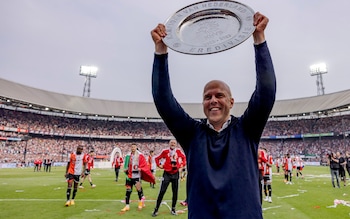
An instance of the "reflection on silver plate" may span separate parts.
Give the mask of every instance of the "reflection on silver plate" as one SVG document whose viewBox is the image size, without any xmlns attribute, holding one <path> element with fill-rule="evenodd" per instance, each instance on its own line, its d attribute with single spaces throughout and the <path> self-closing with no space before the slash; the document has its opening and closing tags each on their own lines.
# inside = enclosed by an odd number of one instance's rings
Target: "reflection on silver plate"
<svg viewBox="0 0 350 219">
<path fill-rule="evenodd" d="M 178 11 L 168 19 L 165 23 L 167 34 L 163 41 L 168 47 L 175 51 L 186 54 L 198 55 L 211 54 L 227 50 L 234 47 L 243 42 L 251 36 L 255 29 L 253 25 L 253 17 L 255 12 L 249 7 L 236 1 L 224 0 L 210 0 L 196 3 L 183 8 Z"/>
</svg>

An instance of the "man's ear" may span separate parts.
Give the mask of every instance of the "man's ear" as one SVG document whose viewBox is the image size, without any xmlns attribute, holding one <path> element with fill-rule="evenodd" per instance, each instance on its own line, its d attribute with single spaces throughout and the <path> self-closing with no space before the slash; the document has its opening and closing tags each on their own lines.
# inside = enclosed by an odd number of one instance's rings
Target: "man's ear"
<svg viewBox="0 0 350 219">
<path fill-rule="evenodd" d="M 234 104 L 234 98 L 231 98 L 230 101 L 231 105 L 230 103 L 230 108 L 232 108 Z"/>
</svg>

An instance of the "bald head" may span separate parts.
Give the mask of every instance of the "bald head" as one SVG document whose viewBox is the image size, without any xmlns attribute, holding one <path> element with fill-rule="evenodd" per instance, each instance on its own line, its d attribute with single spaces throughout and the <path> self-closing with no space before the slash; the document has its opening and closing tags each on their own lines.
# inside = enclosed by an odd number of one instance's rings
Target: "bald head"
<svg viewBox="0 0 350 219">
<path fill-rule="evenodd" d="M 203 94 L 205 94 L 207 90 L 215 88 L 219 88 L 223 91 L 227 92 L 228 96 L 228 97 L 232 97 L 231 91 L 229 86 L 224 82 L 220 80 L 211 80 L 213 81 L 209 81 L 204 87 Z"/>
<path fill-rule="evenodd" d="M 205 85 L 203 92 L 203 102 L 202 102 L 204 114 L 205 114 L 209 122 L 213 126 L 215 130 L 220 130 L 225 122 L 229 119 L 230 115 L 230 111 L 233 106 L 234 101 L 231 94 L 230 88 L 225 82 L 218 80 L 212 80 Z"/>
</svg>

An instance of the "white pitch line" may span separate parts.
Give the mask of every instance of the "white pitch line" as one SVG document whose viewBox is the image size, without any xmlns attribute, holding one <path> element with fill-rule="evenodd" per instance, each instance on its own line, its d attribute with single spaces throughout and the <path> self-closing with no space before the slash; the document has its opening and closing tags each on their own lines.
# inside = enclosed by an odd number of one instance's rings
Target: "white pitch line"
<svg viewBox="0 0 350 219">
<path fill-rule="evenodd" d="M 280 208 L 282 206 L 274 206 L 265 208 L 262 209 L 263 211 L 272 209 L 276 208 Z"/>
<path fill-rule="evenodd" d="M 170 206 L 168 205 L 166 201 L 161 202 L 162 205 L 166 205 L 169 209 L 170 210 L 172 210 Z"/>
<path fill-rule="evenodd" d="M 294 195 L 289 195 L 280 197 L 276 197 L 280 199 L 286 198 L 289 198 L 299 196 L 299 194 L 292 194 Z"/>
<path fill-rule="evenodd" d="M 33 199 L 27 198 L 29 199 L 23 198 L 19 198 L 21 199 L 0 199 L 0 202 L 5 201 L 25 201 L 23 202 L 30 201 L 49 201 L 53 202 L 60 201 L 64 201 L 67 199 Z M 79 199 L 79 198 L 75 200 L 81 202 L 121 202 L 126 200 L 122 200 L 102 199 Z M 157 200 L 147 200 L 146 198 L 145 202 L 154 202 Z M 135 201 L 136 203 L 136 200 L 131 200 L 131 202 Z M 168 201 L 172 201 L 170 200 L 165 200 Z"/>
</svg>

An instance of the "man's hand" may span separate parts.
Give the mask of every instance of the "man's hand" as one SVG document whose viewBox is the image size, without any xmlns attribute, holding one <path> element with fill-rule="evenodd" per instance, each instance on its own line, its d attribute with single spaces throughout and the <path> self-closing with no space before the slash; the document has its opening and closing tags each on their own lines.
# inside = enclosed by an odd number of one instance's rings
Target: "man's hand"
<svg viewBox="0 0 350 219">
<path fill-rule="evenodd" d="M 167 47 L 164 43 L 162 39 L 167 35 L 165 25 L 163 24 L 158 24 L 156 28 L 155 28 L 151 31 L 151 35 L 155 45 L 155 52 L 158 54 L 166 54 L 167 52 Z"/>
<path fill-rule="evenodd" d="M 256 12 L 254 15 L 254 20 L 253 24 L 256 28 L 253 34 L 254 42 L 255 45 L 260 44 L 264 42 L 265 41 L 265 37 L 264 32 L 266 28 L 269 21 L 269 19 L 265 16 L 259 12 Z"/>
</svg>

